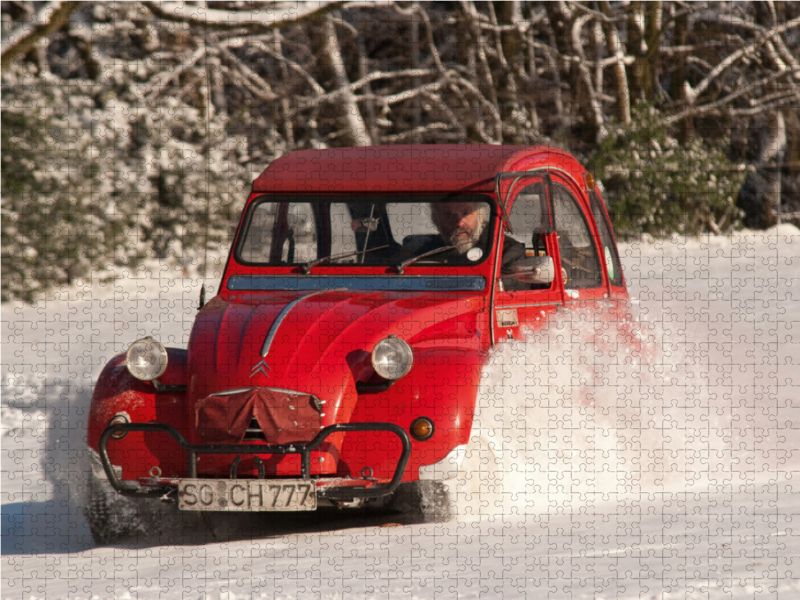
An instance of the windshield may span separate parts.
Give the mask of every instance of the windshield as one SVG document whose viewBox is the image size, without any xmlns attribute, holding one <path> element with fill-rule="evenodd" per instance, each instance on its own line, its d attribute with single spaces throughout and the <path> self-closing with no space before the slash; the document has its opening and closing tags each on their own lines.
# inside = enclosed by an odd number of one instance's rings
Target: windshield
<svg viewBox="0 0 800 600">
<path fill-rule="evenodd" d="M 479 264 L 488 258 L 493 222 L 490 198 L 482 194 L 390 196 L 371 196 L 362 194 L 357 196 L 264 195 L 256 199 L 249 208 L 236 249 L 236 259 L 241 263 L 250 265 L 301 266 L 306 274 L 330 266 L 392 266 L 403 272 L 401 265 L 430 266 L 446 264 L 460 266 Z"/>
</svg>

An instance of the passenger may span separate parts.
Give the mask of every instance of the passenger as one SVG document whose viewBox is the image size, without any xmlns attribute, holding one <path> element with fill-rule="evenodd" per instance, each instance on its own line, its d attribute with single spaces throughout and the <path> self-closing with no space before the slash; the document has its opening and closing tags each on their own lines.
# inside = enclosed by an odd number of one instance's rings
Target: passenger
<svg viewBox="0 0 800 600">
<path fill-rule="evenodd" d="M 480 260 L 486 247 L 489 230 L 490 209 L 488 204 L 480 202 L 441 202 L 431 204 L 431 213 L 433 222 L 441 236 L 441 240 L 436 240 L 426 248 L 418 250 L 417 255 L 445 244 L 455 246 L 454 250 L 432 258 L 446 264 L 466 264 Z M 511 275 L 513 264 L 526 257 L 525 245 L 503 234 L 501 275 Z M 508 291 L 530 289 L 529 285 L 522 282 L 513 277 L 502 277 L 504 289 Z M 469 253 L 474 248 L 478 248 L 480 252 Z"/>
</svg>

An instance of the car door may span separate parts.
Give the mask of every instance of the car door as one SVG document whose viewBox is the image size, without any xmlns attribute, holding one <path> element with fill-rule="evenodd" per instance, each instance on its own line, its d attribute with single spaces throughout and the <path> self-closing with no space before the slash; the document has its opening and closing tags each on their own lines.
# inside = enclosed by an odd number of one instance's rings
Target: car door
<svg viewBox="0 0 800 600">
<path fill-rule="evenodd" d="M 605 271 L 599 257 L 598 247 L 599 235 L 594 225 L 587 199 L 580 189 L 564 177 L 554 173 L 551 179 L 551 195 L 560 262 L 560 273 L 564 288 L 565 302 L 570 303 L 576 301 L 593 301 L 609 297 Z"/>
<path fill-rule="evenodd" d="M 548 315 L 563 303 L 563 290 L 558 273 L 557 245 L 550 194 L 550 176 L 544 170 L 526 173 L 503 173 L 497 187 L 499 194 L 508 210 L 509 229 L 505 232 L 506 240 L 512 239 L 524 245 L 526 257 L 549 256 L 553 258 L 556 277 L 550 285 L 545 284 L 513 286 L 513 277 L 498 277 L 495 290 L 494 314 L 495 340 L 521 337 L 524 327 L 534 328 L 544 323 Z"/>
</svg>

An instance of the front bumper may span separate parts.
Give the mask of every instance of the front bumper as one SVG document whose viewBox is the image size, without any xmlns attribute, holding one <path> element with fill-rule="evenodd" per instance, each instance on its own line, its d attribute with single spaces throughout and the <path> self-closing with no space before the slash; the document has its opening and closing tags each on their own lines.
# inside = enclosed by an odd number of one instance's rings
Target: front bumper
<svg viewBox="0 0 800 600">
<path fill-rule="evenodd" d="M 331 425 L 321 430 L 311 442 L 279 445 L 275 444 L 195 445 L 188 442 L 175 427 L 158 423 L 126 423 L 109 426 L 101 436 L 99 444 L 99 457 L 107 478 L 112 487 L 122 494 L 140 497 L 162 496 L 177 489 L 181 479 L 152 477 L 144 481 L 123 480 L 117 475 L 108 455 L 108 443 L 113 434 L 126 432 L 163 433 L 169 434 L 187 454 L 188 466 L 188 479 L 197 479 L 197 460 L 199 454 L 224 454 L 237 455 L 232 464 L 232 478 L 235 478 L 235 467 L 243 455 L 284 454 L 299 454 L 301 458 L 301 479 L 315 482 L 318 498 L 345 502 L 357 499 L 369 499 L 378 498 L 392 493 L 401 483 L 411 452 L 411 442 L 408 433 L 399 426 L 389 423 L 356 423 Z M 391 480 L 327 478 L 311 479 L 311 452 L 317 449 L 327 437 L 333 434 L 360 431 L 385 431 L 399 437 L 403 448 Z"/>
</svg>

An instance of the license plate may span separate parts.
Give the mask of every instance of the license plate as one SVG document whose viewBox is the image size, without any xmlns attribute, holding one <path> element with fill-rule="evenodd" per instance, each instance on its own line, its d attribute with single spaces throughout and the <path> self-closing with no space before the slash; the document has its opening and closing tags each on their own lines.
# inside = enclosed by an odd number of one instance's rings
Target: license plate
<svg viewBox="0 0 800 600">
<path fill-rule="evenodd" d="M 231 480 L 209 479 L 184 479 L 179 481 L 178 494 L 179 510 L 212 511 L 307 511 L 316 510 L 317 505 L 316 487 L 314 481 L 302 480 Z"/>
</svg>

